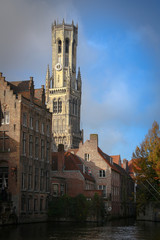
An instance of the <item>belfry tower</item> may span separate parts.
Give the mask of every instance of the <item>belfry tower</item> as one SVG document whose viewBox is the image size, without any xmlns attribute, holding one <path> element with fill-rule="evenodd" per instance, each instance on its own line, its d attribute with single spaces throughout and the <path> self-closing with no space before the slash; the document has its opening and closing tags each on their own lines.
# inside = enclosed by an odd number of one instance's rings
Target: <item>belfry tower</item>
<svg viewBox="0 0 160 240">
<path fill-rule="evenodd" d="M 52 25 L 52 73 L 50 77 L 50 71 L 48 66 L 46 77 L 46 100 L 47 106 L 52 114 L 52 122 L 53 144 L 53 152 L 57 149 L 58 144 L 64 144 L 65 150 L 72 148 L 78 148 L 79 143 L 82 139 L 82 133 L 80 130 L 80 118 L 81 96 L 81 78 L 80 69 L 78 69 L 78 73 L 76 76 L 76 58 L 77 48 L 78 26 L 74 26 L 73 20 L 71 25 L 65 24 L 63 19 L 62 24 L 57 24 L 56 21 Z"/>
</svg>

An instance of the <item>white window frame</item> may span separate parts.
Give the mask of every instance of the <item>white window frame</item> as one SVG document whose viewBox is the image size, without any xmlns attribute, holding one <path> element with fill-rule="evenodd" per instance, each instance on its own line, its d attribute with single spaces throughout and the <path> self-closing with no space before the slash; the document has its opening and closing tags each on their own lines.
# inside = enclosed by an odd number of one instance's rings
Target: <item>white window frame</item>
<svg viewBox="0 0 160 240">
<path fill-rule="evenodd" d="M 85 153 L 84 156 L 85 161 L 90 161 L 90 155 L 87 153 Z"/>
<path fill-rule="evenodd" d="M 99 171 L 99 177 L 101 178 L 105 178 L 106 176 L 106 171 L 102 169 L 100 170 Z"/>
</svg>

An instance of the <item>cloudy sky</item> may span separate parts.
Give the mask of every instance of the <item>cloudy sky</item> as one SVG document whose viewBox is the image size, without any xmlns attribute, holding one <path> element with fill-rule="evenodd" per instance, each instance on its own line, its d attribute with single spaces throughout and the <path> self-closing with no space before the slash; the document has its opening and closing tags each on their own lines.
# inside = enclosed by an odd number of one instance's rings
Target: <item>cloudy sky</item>
<svg viewBox="0 0 160 240">
<path fill-rule="evenodd" d="M 45 83 L 45 79 L 47 64 L 51 65 L 51 24 L 55 19 L 61 24 L 63 17 L 66 23 L 70 23 L 73 19 L 75 24 L 78 24 L 79 37 L 77 62 L 81 69 L 83 85 L 81 121 L 81 126 L 84 130 L 85 136 L 85 140 L 89 138 L 90 133 L 99 133 L 99 145 L 104 152 L 114 155 L 120 154 L 122 159 L 126 158 L 130 160 L 135 147 L 140 144 L 151 127 L 154 120 L 160 123 L 160 83 L 159 79 L 160 75 L 160 0 L 123 0 L 57 0 L 0 0 L 0 70 L 8 81 L 28 80 L 30 76 L 34 76 L 35 87 L 38 88 Z"/>
</svg>

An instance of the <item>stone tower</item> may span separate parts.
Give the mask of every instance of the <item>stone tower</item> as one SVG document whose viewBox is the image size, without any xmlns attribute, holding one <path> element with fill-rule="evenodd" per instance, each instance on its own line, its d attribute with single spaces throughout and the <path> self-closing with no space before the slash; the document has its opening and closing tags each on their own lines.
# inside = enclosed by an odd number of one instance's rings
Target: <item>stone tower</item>
<svg viewBox="0 0 160 240">
<path fill-rule="evenodd" d="M 48 67 L 46 77 L 46 100 L 47 106 L 52 114 L 52 122 L 53 144 L 53 151 L 56 151 L 58 144 L 64 144 L 65 150 L 72 148 L 78 148 L 79 143 L 82 139 L 82 133 L 80 130 L 80 118 L 81 96 L 81 78 L 80 69 L 78 69 L 78 73 L 76 76 L 76 55 L 77 51 L 78 35 L 78 26 L 74 26 L 74 23 L 70 24 L 66 24 L 63 19 L 62 24 L 57 24 L 56 21 L 52 25 L 52 74 L 50 75 L 49 65 Z"/>
</svg>

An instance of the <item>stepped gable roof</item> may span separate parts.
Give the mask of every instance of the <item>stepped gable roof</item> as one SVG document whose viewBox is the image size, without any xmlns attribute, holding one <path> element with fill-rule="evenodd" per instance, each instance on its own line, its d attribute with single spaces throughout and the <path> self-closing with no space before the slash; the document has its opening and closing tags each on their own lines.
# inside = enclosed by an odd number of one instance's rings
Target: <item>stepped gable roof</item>
<svg viewBox="0 0 160 240">
<path fill-rule="evenodd" d="M 106 154 L 98 147 L 98 152 L 100 155 L 106 162 L 111 168 L 112 169 L 117 172 L 119 172 L 115 165 L 110 163 L 110 158 L 112 157 Z"/>
<path fill-rule="evenodd" d="M 114 163 L 115 163 L 119 165 L 120 162 L 121 164 L 121 159 L 120 155 L 113 155 L 111 156 L 112 158 Z"/>
<path fill-rule="evenodd" d="M 30 90 L 29 92 L 30 86 L 30 80 L 25 80 L 27 81 L 22 81 L 8 82 L 8 83 L 15 94 L 18 93 L 22 95 L 22 96 L 28 100 L 30 100 Z M 41 106 L 42 106 L 41 93 L 42 90 L 40 89 L 34 89 L 34 93 L 35 95 L 33 99 L 33 102 L 38 105 Z"/>
<path fill-rule="evenodd" d="M 17 93 L 27 91 L 29 91 L 29 88 L 30 80 L 27 80 L 23 81 L 16 81 L 8 82 L 13 90 L 14 91 Z"/>
</svg>

